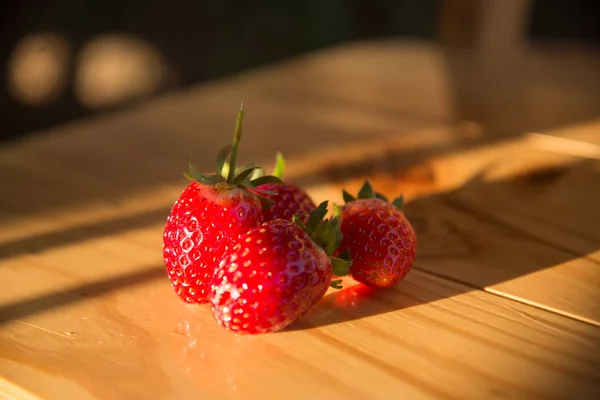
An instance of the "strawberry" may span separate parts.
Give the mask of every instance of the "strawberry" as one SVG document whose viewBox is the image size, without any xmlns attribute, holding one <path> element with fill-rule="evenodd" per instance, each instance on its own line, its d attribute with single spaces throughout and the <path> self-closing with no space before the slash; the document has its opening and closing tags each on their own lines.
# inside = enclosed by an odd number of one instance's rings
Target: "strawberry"
<svg viewBox="0 0 600 400">
<path fill-rule="evenodd" d="M 233 144 L 222 149 L 217 156 L 217 174 L 202 174 L 190 163 L 190 172 L 184 175 L 192 181 L 183 191 L 173 206 L 165 225 L 163 237 L 163 258 L 173 289 L 182 300 L 188 303 L 207 303 L 211 279 L 222 254 L 233 246 L 238 237 L 263 222 L 261 211 L 260 191 L 255 186 L 266 183 L 281 182 L 278 178 L 267 175 L 253 181 L 249 177 L 256 167 L 242 168 L 238 175 L 233 168 L 226 176 L 221 172 L 228 156 L 231 166 L 236 164 L 244 110 L 239 111 Z"/>
<path fill-rule="evenodd" d="M 269 183 L 258 186 L 256 188 L 267 192 L 264 197 L 272 201 L 272 204 L 263 208 L 263 214 L 265 221 L 271 221 L 277 219 L 283 219 L 291 221 L 294 214 L 303 214 L 308 215 L 316 209 L 316 205 L 304 189 L 294 183 L 284 182 L 283 184 Z M 277 153 L 275 168 L 272 175 L 277 177 L 283 180 L 283 176 L 285 167 L 285 161 L 281 152 Z M 305 216 L 303 222 L 307 221 Z"/>
<path fill-rule="evenodd" d="M 235 246 L 226 251 L 215 273 L 211 289 L 212 312 L 217 322 L 225 329 L 240 334 L 253 334 L 279 331 L 303 316 L 323 297 L 330 283 L 333 267 L 340 276 L 348 272 L 349 261 L 330 257 L 340 243 L 339 219 L 334 218 L 322 220 L 327 211 L 327 202 L 323 202 L 308 218 L 305 225 L 297 215 L 293 222 L 281 219 L 266 222 L 240 236 Z"/>
<path fill-rule="evenodd" d="M 343 239 L 337 253 L 348 252 L 353 262 L 349 272 L 355 280 L 371 287 L 390 287 L 405 277 L 412 267 L 416 254 L 417 242 L 415 232 L 402 210 L 403 196 L 398 197 L 390 204 L 383 195 L 375 192 L 367 180 L 356 198 L 344 191 L 343 193 L 346 203 L 341 210 L 341 228 Z"/>
</svg>

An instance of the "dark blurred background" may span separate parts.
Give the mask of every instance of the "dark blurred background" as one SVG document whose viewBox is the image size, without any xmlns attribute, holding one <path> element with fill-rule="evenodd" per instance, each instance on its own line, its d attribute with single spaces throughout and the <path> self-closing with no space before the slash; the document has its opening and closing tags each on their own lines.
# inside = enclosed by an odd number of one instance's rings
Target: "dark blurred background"
<svg viewBox="0 0 600 400">
<path fill-rule="evenodd" d="M 181 90 L 202 82 L 243 70 L 352 40 L 396 36 L 435 39 L 448 46 L 469 46 L 470 33 L 479 20 L 474 16 L 484 1 L 464 0 L 394 0 L 380 1 L 358 0 L 308 0 L 299 2 L 223 0 L 215 1 L 181 0 L 138 0 L 128 1 L 106 0 L 4 0 L 0 5 L 0 72 L 3 78 L 0 88 L 0 140 L 15 139 L 51 126 L 94 114 L 110 112 L 170 91 Z M 599 8 L 594 0 L 539 0 L 529 2 L 525 36 L 528 41 L 569 42 L 593 48 L 600 45 Z"/>
</svg>

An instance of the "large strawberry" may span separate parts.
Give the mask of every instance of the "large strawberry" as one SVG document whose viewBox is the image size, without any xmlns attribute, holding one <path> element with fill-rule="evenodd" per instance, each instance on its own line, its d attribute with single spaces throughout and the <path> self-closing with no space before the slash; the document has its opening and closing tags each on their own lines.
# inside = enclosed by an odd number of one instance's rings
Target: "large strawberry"
<svg viewBox="0 0 600 400">
<path fill-rule="evenodd" d="M 330 283 L 333 267 L 337 275 L 345 275 L 350 262 L 341 259 L 330 257 L 340 243 L 339 219 L 334 218 L 322 220 L 326 213 L 327 202 L 324 202 L 309 216 L 305 225 L 297 216 L 293 222 L 280 219 L 267 222 L 251 230 L 237 240 L 237 244 L 226 252 L 215 274 L 211 290 L 212 312 L 217 322 L 227 330 L 242 334 L 253 334 L 279 331 L 300 318 L 323 297 Z"/>
<path fill-rule="evenodd" d="M 303 214 L 308 215 L 316 209 L 316 205 L 306 191 L 296 184 L 284 181 L 284 184 L 273 183 L 269 183 L 258 186 L 256 188 L 265 191 L 264 197 L 272 201 L 272 204 L 263 208 L 263 214 L 265 221 L 271 221 L 277 219 L 283 219 L 291 221 L 295 214 Z M 283 176 L 285 168 L 285 161 L 282 153 L 278 152 L 273 175 L 283 180 Z"/>
<path fill-rule="evenodd" d="M 174 204 L 165 224 L 163 239 L 163 255 L 166 268 L 174 290 L 181 299 L 188 303 L 203 303 L 208 301 L 208 294 L 213 273 L 223 253 L 231 247 L 240 235 L 262 223 L 260 192 L 254 187 L 266 183 L 280 182 L 278 178 L 267 175 L 253 181 L 249 178 L 255 167 L 241 168 L 237 175 L 234 168 L 226 175 L 222 175 L 223 166 L 229 156 L 230 165 L 236 165 L 244 110 L 240 110 L 236 126 L 233 144 L 222 149 L 217 155 L 217 174 L 202 174 L 190 163 L 190 172 L 184 175 L 192 181 L 185 189 Z"/>
<path fill-rule="evenodd" d="M 372 287 L 390 287 L 405 277 L 412 267 L 416 254 L 417 240 L 413 228 L 402 210 L 403 202 L 402 195 L 390 203 L 383 195 L 374 192 L 370 184 L 367 180 L 358 194 L 358 199 L 343 191 L 345 203 L 342 209 L 341 218 L 341 227 L 343 239 L 337 252 L 349 252 L 352 262 L 350 273 L 355 280 Z"/>
</svg>

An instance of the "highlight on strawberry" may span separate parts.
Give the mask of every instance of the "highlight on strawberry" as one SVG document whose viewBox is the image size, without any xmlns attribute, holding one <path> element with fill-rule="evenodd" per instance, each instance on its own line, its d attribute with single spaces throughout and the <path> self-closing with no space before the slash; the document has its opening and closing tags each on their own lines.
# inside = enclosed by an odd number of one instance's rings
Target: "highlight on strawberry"
<svg viewBox="0 0 600 400">
<path fill-rule="evenodd" d="M 280 219 L 265 222 L 237 238 L 235 245 L 226 251 L 215 273 L 211 289 L 211 309 L 215 319 L 224 329 L 240 334 L 254 334 L 280 331 L 305 315 L 325 294 L 330 285 L 336 285 L 330 280 L 333 274 L 340 276 L 347 274 L 351 264 L 349 260 L 332 256 L 342 241 L 339 217 L 325 218 L 328 202 L 324 201 L 306 219 L 306 224 L 302 219 L 303 215 L 295 215 L 292 221 Z"/>
<path fill-rule="evenodd" d="M 239 237 L 264 222 L 262 208 L 273 202 L 264 196 L 273 194 L 259 188 L 263 184 L 282 184 L 280 179 L 271 175 L 264 175 L 257 178 L 252 177 L 253 172 L 259 168 L 253 164 L 236 167 L 241 134 L 244 111 L 241 107 L 236 122 L 233 143 L 220 150 L 217 155 L 215 173 L 201 173 L 190 161 L 188 172 L 184 174 L 191 182 L 183 191 L 175 202 L 165 224 L 163 235 L 163 258 L 173 290 L 186 303 L 208 303 L 208 296 L 214 271 L 224 253 L 233 247 Z M 233 167 L 224 174 L 224 167 L 226 163 Z"/>
<path fill-rule="evenodd" d="M 374 191 L 368 179 L 360 190 L 356 198 L 344 190 L 343 197 L 346 203 L 341 209 L 341 230 L 343 238 L 336 254 L 348 252 L 352 262 L 349 272 L 355 280 L 371 287 L 383 288 L 392 286 L 405 277 L 412 268 L 416 255 L 417 239 L 413 227 L 402 210 L 404 201 L 403 196 L 399 196 L 390 203 L 386 197 Z"/>
</svg>

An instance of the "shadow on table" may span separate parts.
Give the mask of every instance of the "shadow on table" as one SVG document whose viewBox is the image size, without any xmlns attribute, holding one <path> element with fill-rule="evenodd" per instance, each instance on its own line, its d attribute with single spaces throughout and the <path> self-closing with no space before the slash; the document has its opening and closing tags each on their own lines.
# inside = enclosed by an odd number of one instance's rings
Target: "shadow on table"
<svg viewBox="0 0 600 400">
<path fill-rule="evenodd" d="M 118 277 L 105 279 L 73 288 L 58 291 L 41 296 L 28 299 L 0 306 L 0 325 L 12 320 L 26 318 L 30 316 L 51 311 L 61 307 L 70 305 L 84 301 L 126 288 L 139 285 L 162 278 L 166 279 L 166 273 L 162 265 L 155 265 L 146 269 L 118 276 Z"/>
<path fill-rule="evenodd" d="M 575 165 L 536 171 L 507 180 L 487 182 L 477 177 L 455 191 L 424 197 L 406 204 L 405 211 L 415 228 L 420 243 L 414 270 L 425 270 L 432 274 L 444 275 L 443 270 L 435 267 L 438 263 L 450 260 L 469 260 L 472 265 L 482 265 L 477 285 L 460 282 L 445 287 L 438 282 L 432 286 L 420 284 L 423 279 L 413 279 L 410 273 L 407 279 L 388 290 L 373 290 L 360 285 L 348 287 L 328 295 L 306 317 L 289 329 L 296 330 L 346 322 L 403 309 L 453 296 L 520 277 L 581 257 L 599 249 L 600 238 L 582 233 L 570 232 L 574 235 L 581 235 L 582 247 L 575 252 L 562 248 L 561 243 L 555 243 L 527 232 L 518 226 L 503 221 L 496 216 L 494 206 L 485 213 L 470 208 L 463 198 L 499 192 L 507 194 L 509 199 L 521 202 L 520 211 L 536 209 L 536 218 L 558 224 L 554 217 L 558 210 L 552 207 L 537 207 L 540 203 L 553 197 L 575 201 L 580 196 L 586 196 L 580 214 L 585 218 L 593 218 L 591 213 L 584 212 L 586 205 L 600 204 L 600 189 L 585 184 L 599 180 L 598 172 L 585 161 Z M 158 279 L 168 280 L 162 266 L 156 265 L 139 272 L 92 283 L 34 298 L 0 306 L 0 323 L 33 315 Z M 136 219 L 115 221 L 54 238 L 50 236 L 38 238 L 37 247 L 52 247 L 62 240 L 69 241 L 75 236 L 85 236 L 87 232 L 104 235 L 155 221 L 156 215 L 151 213 Z M 482 232 L 491 230 L 501 236 L 513 238 L 522 246 L 530 245 L 545 253 L 544 257 L 536 258 L 519 256 L 510 245 L 517 242 L 493 241 L 493 236 L 478 235 Z M 486 267 L 485 260 L 477 260 L 482 251 L 504 254 L 514 252 L 514 263 L 503 269 Z M 14 255 L 18 249 L 11 253 L 10 248 L 3 248 L 1 255 Z M 572 181 L 574 176 L 586 178 L 582 181 Z M 525 212 L 522 218 L 525 222 L 530 216 Z M 23 245 L 20 250 L 27 251 L 27 246 Z M 461 218 L 469 222 L 463 226 Z M 172 301 L 178 301 L 174 295 Z"/>
<path fill-rule="evenodd" d="M 600 236 L 565 226 L 554 216 L 565 210 L 557 200 L 552 206 L 538 207 L 552 197 L 576 201 L 584 198 L 587 205 L 600 204 L 600 188 L 588 185 L 599 179 L 598 171 L 585 162 L 573 165 L 536 171 L 507 180 L 484 182 L 479 176 L 457 190 L 418 199 L 405 205 L 405 213 L 412 222 L 418 237 L 418 251 L 413 274 L 390 289 L 373 289 L 352 281 L 343 289 L 329 294 L 304 318 L 288 329 L 293 331 L 347 322 L 417 306 L 492 286 L 543 270 L 595 252 L 600 248 Z M 499 217 L 497 213 L 507 211 L 496 209 L 493 201 L 487 210 L 471 207 L 467 199 L 476 196 L 490 196 L 502 192 L 511 201 L 521 202 L 518 214 L 523 224 L 533 221 L 545 221 L 550 229 L 563 230 L 580 240 L 577 252 L 568 248 L 552 235 L 541 237 Z M 578 186 L 563 184 L 574 176 L 586 178 Z M 587 212 L 583 203 L 579 218 L 598 218 L 598 214 Z M 512 262 L 504 264 L 492 258 L 494 253 L 504 260 L 511 256 Z M 469 282 L 458 280 L 457 275 L 469 275 Z M 452 264 L 453 273 L 445 270 L 447 264 Z"/>
<path fill-rule="evenodd" d="M 75 244 L 96 238 L 130 230 L 146 227 L 166 221 L 166 218 L 170 210 L 167 206 L 156 209 L 93 223 L 84 224 L 68 229 L 39 234 L 20 239 L 0 243 L 0 260 L 18 256 L 24 254 L 35 254 L 43 252 L 50 249 L 62 246 Z"/>
</svg>

